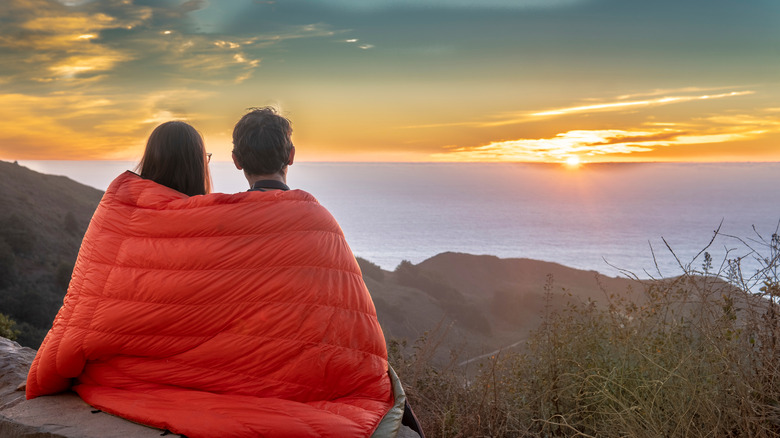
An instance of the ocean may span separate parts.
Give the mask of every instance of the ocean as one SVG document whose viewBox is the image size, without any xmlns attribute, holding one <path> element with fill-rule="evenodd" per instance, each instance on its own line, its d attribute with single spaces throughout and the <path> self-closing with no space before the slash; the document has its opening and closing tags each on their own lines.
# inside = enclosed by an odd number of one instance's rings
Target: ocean
<svg viewBox="0 0 780 438">
<path fill-rule="evenodd" d="M 701 270 L 704 256 L 694 257 L 709 244 L 719 226 L 720 234 L 708 249 L 716 272 L 730 258 L 743 257 L 742 268 L 748 274 L 760 266 L 750 248 L 768 253 L 762 239 L 769 241 L 780 223 L 780 163 L 696 163 L 588 164 L 575 169 L 549 164 L 409 163 L 324 163 L 302 162 L 290 167 L 288 185 L 311 192 L 337 218 L 355 254 L 391 271 L 404 259 L 416 263 L 445 251 L 542 260 L 614 276 L 636 275 L 642 278 L 680 275 L 680 263 Z M 104 161 L 20 161 L 22 165 L 44 173 L 63 175 L 102 190 L 122 171 L 133 168 L 135 163 Z M 247 190 L 248 184 L 230 162 L 211 162 L 215 191 L 229 193 Z"/>
</svg>

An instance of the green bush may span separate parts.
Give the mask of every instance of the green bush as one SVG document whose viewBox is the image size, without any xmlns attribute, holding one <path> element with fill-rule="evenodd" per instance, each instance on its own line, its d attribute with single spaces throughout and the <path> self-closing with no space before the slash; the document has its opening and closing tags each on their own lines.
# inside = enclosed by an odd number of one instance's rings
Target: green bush
<svg viewBox="0 0 780 438">
<path fill-rule="evenodd" d="M 12 340 L 16 340 L 21 331 L 16 329 L 16 322 L 12 319 L 5 315 L 0 312 L 0 336 Z"/>
</svg>

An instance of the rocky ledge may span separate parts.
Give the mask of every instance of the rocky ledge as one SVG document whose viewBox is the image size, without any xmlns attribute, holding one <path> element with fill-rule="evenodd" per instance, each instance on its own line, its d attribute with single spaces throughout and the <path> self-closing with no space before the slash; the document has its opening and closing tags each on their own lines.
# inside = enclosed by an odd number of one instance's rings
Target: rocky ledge
<svg viewBox="0 0 780 438">
<path fill-rule="evenodd" d="M 25 388 L 26 376 L 37 351 L 21 346 L 15 342 L 0 337 L 0 438 L 114 438 L 127 437 L 134 438 L 159 437 L 164 431 L 136 424 L 102 412 L 93 413 L 93 408 L 84 402 L 73 392 L 41 397 L 31 400 L 25 400 Z"/>
<path fill-rule="evenodd" d="M 56 395 L 41 397 L 31 400 L 25 400 L 25 385 L 28 371 L 37 352 L 0 336 L 0 437 L 5 438 L 149 438 L 167 435 L 166 431 L 137 424 L 109 414 L 95 410 L 74 393 L 70 392 Z M 398 438 L 419 438 L 418 434 L 403 425 L 398 434 Z"/>
</svg>

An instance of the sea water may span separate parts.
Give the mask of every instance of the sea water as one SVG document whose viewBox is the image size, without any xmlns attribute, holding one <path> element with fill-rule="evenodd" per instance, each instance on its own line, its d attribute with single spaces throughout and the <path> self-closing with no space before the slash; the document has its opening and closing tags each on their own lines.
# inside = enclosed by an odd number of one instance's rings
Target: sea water
<svg viewBox="0 0 780 438">
<path fill-rule="evenodd" d="M 712 255 L 714 272 L 728 260 L 743 257 L 742 266 L 748 273 L 760 267 L 750 248 L 768 253 L 761 239 L 770 240 L 780 220 L 780 163 L 735 163 L 695 164 L 689 163 L 593 164 L 572 168 L 556 165 L 527 164 L 423 163 L 297 163 L 289 169 L 288 184 L 311 193 L 337 218 L 355 254 L 391 271 L 404 259 L 416 263 L 445 251 L 549 261 L 580 269 L 594 270 L 608 275 L 669 276 L 682 274 L 681 265 L 703 270 L 703 251 L 719 226 L 720 234 L 706 250 Z M 102 190 L 123 170 L 134 168 L 134 163 L 102 161 L 25 161 L 20 164 L 45 173 L 64 175 Z M 248 189 L 247 183 L 230 162 L 211 162 L 215 191 L 230 193 Z"/>
</svg>

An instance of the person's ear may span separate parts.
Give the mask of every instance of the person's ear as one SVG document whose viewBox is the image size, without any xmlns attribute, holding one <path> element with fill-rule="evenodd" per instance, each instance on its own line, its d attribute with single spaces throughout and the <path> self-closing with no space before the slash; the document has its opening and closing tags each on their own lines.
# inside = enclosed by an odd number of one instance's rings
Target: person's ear
<svg viewBox="0 0 780 438">
<path fill-rule="evenodd" d="M 290 152 L 289 159 L 287 165 L 292 165 L 294 161 L 295 152 L 295 148 L 296 147 L 292 146 Z"/>
<path fill-rule="evenodd" d="M 243 170 L 242 166 L 240 165 L 234 152 L 232 152 L 231 155 L 233 161 L 235 166 L 238 170 Z"/>
</svg>

